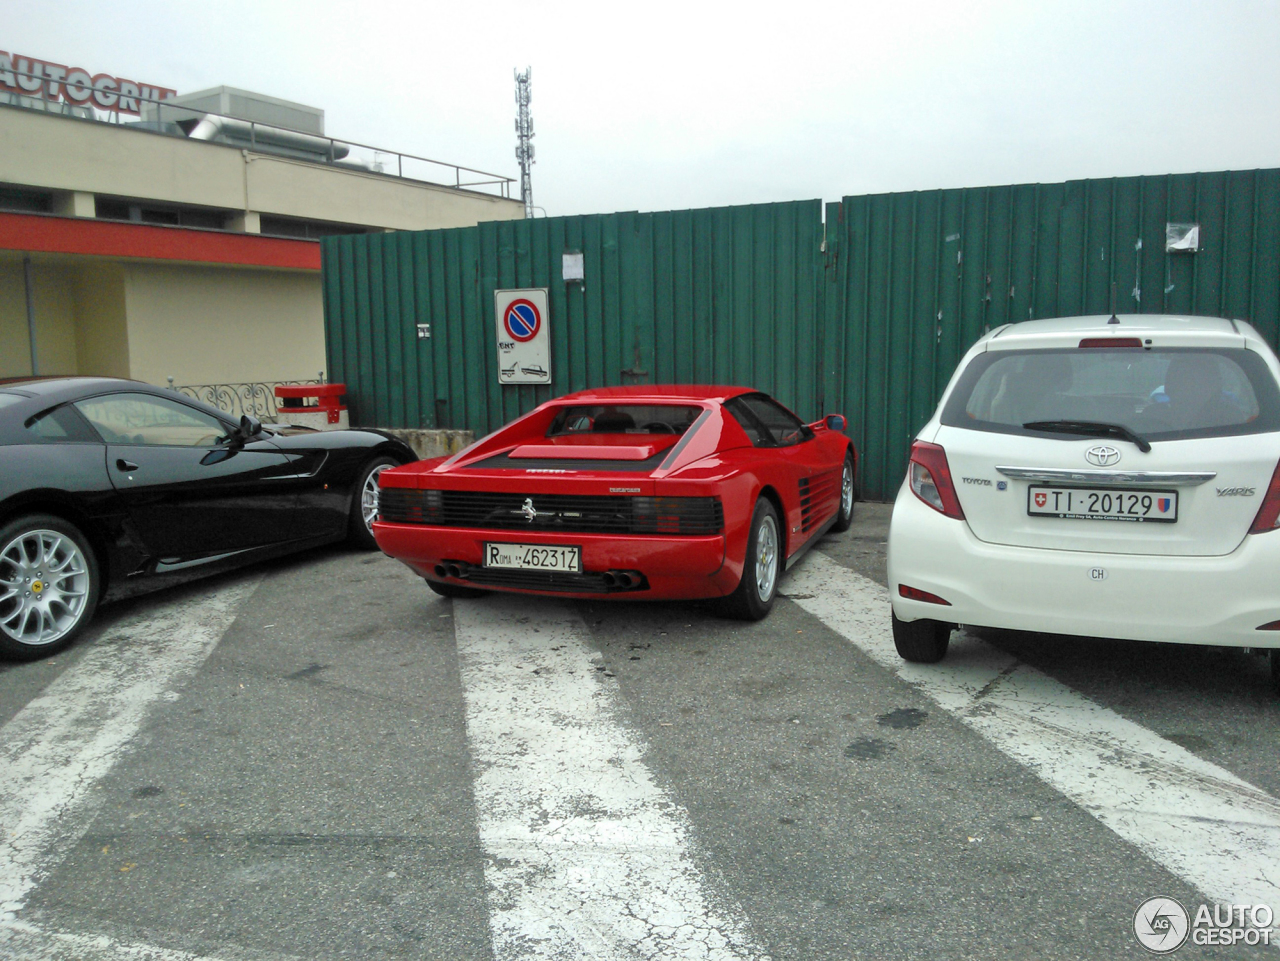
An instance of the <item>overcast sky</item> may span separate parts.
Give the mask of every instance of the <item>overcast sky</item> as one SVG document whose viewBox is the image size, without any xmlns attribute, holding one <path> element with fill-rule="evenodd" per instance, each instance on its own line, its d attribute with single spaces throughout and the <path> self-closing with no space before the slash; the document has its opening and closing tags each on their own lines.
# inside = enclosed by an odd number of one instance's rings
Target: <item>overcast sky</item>
<svg viewBox="0 0 1280 961">
<path fill-rule="evenodd" d="M 890 191 L 1280 165 L 1280 3 L 1227 0 L 1052 2 L 698 3 L 450 3 L 131 0 L 127 5 L 70 0 L 44 5 L 6 0 L 1 49 L 189 92 L 223 83 L 324 108 L 328 134 L 519 177 L 514 155 L 514 67 L 532 66 L 535 136 L 534 200 L 550 214 L 673 209 Z"/>
</svg>

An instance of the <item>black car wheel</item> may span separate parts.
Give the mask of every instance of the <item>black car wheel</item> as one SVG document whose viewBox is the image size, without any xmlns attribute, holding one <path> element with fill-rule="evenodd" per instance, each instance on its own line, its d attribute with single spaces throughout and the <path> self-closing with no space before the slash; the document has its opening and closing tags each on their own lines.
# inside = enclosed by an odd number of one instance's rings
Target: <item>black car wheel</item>
<svg viewBox="0 0 1280 961">
<path fill-rule="evenodd" d="M 484 596 L 490 592 L 478 588 L 425 579 L 428 586 L 432 591 L 441 596 L 451 598 L 474 598 Z"/>
<path fill-rule="evenodd" d="M 782 568 L 782 541 L 776 509 L 768 499 L 761 497 L 757 501 L 752 518 L 743 573 L 738 588 L 723 601 L 723 609 L 729 616 L 745 620 L 761 620 L 769 613 L 773 605 Z"/>
<path fill-rule="evenodd" d="M 923 619 L 907 622 L 901 621 L 891 611 L 893 640 L 898 653 L 905 660 L 918 663 L 935 663 L 942 660 L 948 650 L 952 624 L 929 619 Z"/>
<path fill-rule="evenodd" d="M 856 499 L 856 482 L 855 465 L 852 453 L 847 451 L 842 468 L 839 508 L 836 520 L 831 529 L 836 532 L 844 532 L 849 529 L 853 521 Z"/>
<path fill-rule="evenodd" d="M 349 541 L 353 547 L 364 550 L 375 550 L 377 546 L 371 527 L 378 514 L 379 498 L 378 478 L 383 471 L 399 464 L 393 458 L 382 456 L 372 460 L 365 465 L 357 479 L 353 492 L 349 523 Z"/>
<path fill-rule="evenodd" d="M 53 515 L 35 514 L 21 517 L 0 528 L 0 654 L 16 659 L 29 660 L 50 655 L 65 648 L 92 618 L 100 593 L 100 577 L 96 557 L 85 535 L 75 526 Z"/>
</svg>

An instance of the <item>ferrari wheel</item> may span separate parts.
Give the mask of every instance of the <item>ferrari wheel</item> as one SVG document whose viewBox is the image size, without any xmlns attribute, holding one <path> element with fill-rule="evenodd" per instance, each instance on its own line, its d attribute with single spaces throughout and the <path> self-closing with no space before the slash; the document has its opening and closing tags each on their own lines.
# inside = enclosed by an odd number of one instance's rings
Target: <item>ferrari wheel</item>
<svg viewBox="0 0 1280 961">
<path fill-rule="evenodd" d="M 851 452 L 847 452 L 843 464 L 841 477 L 840 496 L 838 514 L 835 522 L 832 526 L 832 530 L 836 532 L 843 532 L 849 529 L 853 521 L 856 498 L 856 481 L 854 460 Z"/>
<path fill-rule="evenodd" d="M 782 541 L 776 509 L 770 501 L 762 497 L 757 500 L 751 523 L 742 578 L 736 590 L 725 599 L 724 610 L 730 616 L 745 620 L 761 620 L 768 614 L 774 603 L 782 562 Z"/>
<path fill-rule="evenodd" d="M 0 528 L 0 654 L 16 659 L 29 660 L 51 655 L 65 648 L 91 619 L 100 591 L 99 571 L 95 556 L 84 534 L 75 526 L 52 515 L 28 515 Z"/>
<path fill-rule="evenodd" d="M 474 598 L 484 596 L 490 592 L 478 588 L 425 579 L 428 586 L 433 592 L 441 596 L 451 598 Z"/>
<path fill-rule="evenodd" d="M 377 548 L 372 529 L 372 525 L 378 514 L 379 500 L 379 475 L 385 470 L 398 464 L 393 458 L 383 456 L 374 459 L 365 465 L 358 477 L 353 493 L 351 511 L 349 519 L 349 543 L 358 549 L 373 550 Z"/>
</svg>

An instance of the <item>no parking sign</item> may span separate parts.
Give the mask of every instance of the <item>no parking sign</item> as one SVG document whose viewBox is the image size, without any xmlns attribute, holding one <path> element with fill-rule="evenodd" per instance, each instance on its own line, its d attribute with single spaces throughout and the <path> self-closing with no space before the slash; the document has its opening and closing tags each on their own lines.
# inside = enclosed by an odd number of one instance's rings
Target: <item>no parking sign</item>
<svg viewBox="0 0 1280 961">
<path fill-rule="evenodd" d="M 495 290 L 495 312 L 500 384 L 550 384 L 549 318 L 547 288 Z"/>
</svg>

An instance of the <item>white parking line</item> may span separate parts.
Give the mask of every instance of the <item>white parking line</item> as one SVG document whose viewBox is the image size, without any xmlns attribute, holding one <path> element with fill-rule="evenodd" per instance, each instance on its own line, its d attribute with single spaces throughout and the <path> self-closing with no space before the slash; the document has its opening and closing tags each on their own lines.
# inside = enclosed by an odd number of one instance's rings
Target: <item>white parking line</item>
<svg viewBox="0 0 1280 961">
<path fill-rule="evenodd" d="M 184 952 L 125 942 L 103 936 L 81 935 L 62 932 L 47 932 L 34 925 L 14 920 L 0 921 L 0 957 L 20 958 L 24 961 L 65 961 L 70 958 L 79 961 L 220 961 L 220 959 L 201 957 Z"/>
<path fill-rule="evenodd" d="M 584 624 L 571 608 L 545 601 L 530 603 L 513 597 L 492 597 L 482 601 L 453 603 L 482 844 L 485 848 L 491 934 L 496 958 L 682 959 L 765 959 L 764 952 L 752 942 L 740 907 L 713 896 L 691 857 L 688 815 L 661 790 L 642 761 L 643 746 L 617 716 L 617 685 L 604 675 Z"/>
<path fill-rule="evenodd" d="M 31 932 L 13 923 L 28 894 L 89 827 L 93 815 L 92 790 L 132 742 L 156 701 L 178 697 L 174 687 L 200 667 L 231 623 L 241 602 L 256 588 L 259 576 L 209 594 L 166 604 L 158 602 L 118 623 L 0 730 L 0 925 Z"/>
<path fill-rule="evenodd" d="M 1218 903 L 1268 904 L 1280 913 L 1280 801 L 1258 788 L 1076 692 L 971 635 L 954 635 L 948 657 L 938 665 L 917 665 L 901 661 L 893 645 L 887 589 L 814 551 L 785 581 L 787 595 L 878 662 L 918 689 L 1147 855 Z"/>
</svg>

